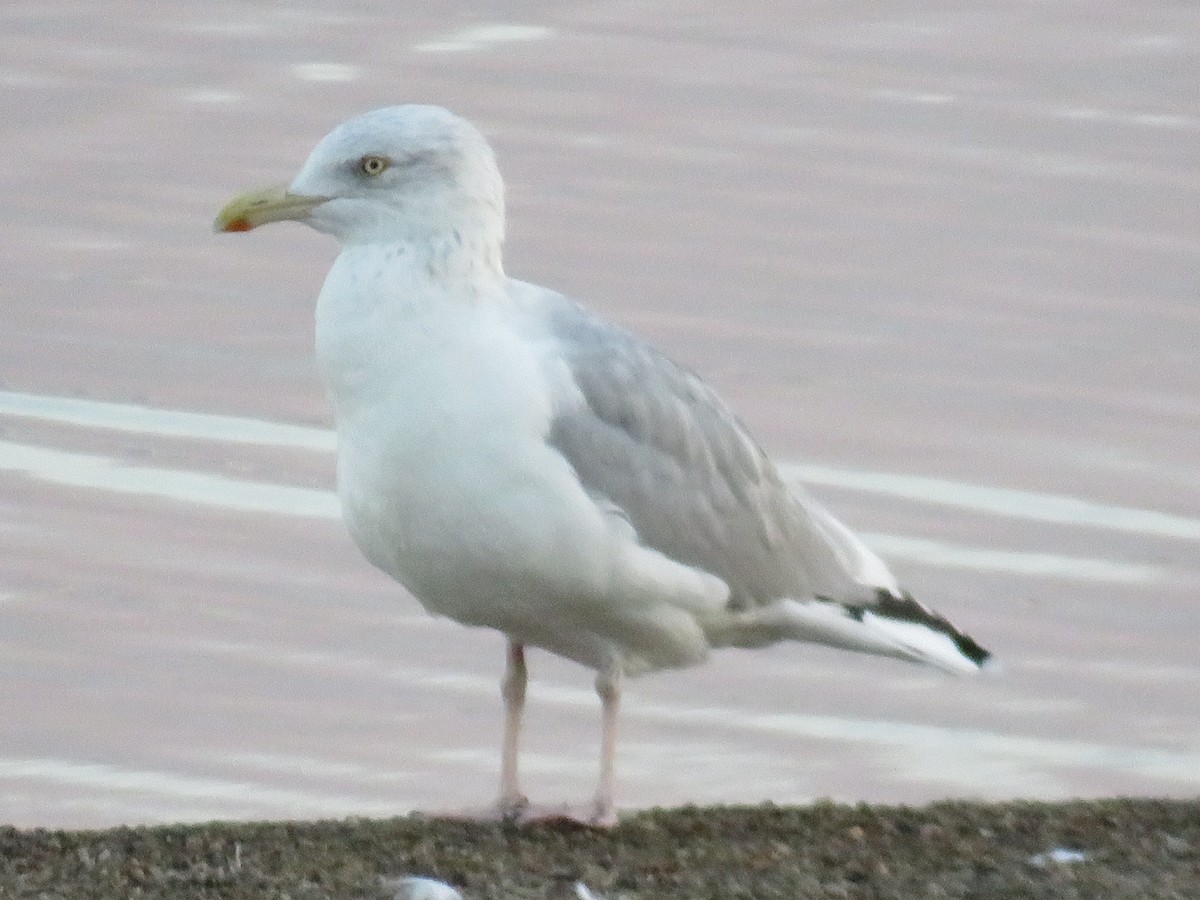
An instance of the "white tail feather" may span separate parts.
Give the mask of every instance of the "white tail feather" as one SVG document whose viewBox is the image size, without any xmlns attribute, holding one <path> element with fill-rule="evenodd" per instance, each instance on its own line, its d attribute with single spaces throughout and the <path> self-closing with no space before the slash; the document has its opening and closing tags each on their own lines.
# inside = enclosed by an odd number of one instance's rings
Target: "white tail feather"
<svg viewBox="0 0 1200 900">
<path fill-rule="evenodd" d="M 953 674 L 978 673 L 980 666 L 963 654 L 950 636 L 921 623 L 890 618 L 866 610 L 857 615 L 851 609 L 833 601 L 821 600 L 798 601 L 784 600 L 767 608 L 774 613 L 773 621 L 788 638 L 828 645 L 850 650 L 918 662 Z"/>
</svg>

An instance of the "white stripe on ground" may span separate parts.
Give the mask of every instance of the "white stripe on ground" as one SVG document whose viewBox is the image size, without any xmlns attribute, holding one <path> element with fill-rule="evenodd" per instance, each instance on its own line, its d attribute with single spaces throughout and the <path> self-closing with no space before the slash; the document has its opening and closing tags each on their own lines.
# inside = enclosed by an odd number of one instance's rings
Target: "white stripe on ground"
<svg viewBox="0 0 1200 900">
<path fill-rule="evenodd" d="M 392 784 L 412 781 L 419 776 L 401 771 L 374 769 L 361 764 L 337 760 L 327 760 L 314 757 L 285 755 L 276 753 L 257 753 L 247 752 L 221 753 L 205 752 L 203 758 L 206 764 L 218 763 L 259 772 L 281 773 L 300 778 L 333 778 L 349 780 L 359 783 Z"/>
<path fill-rule="evenodd" d="M 927 503 L 942 505 L 999 515 L 1052 523 L 1077 525 L 1180 539 L 1200 540 L 1200 520 L 1153 511 L 1107 505 L 1072 497 L 977 485 L 932 477 L 848 470 L 813 464 L 784 464 L 779 467 L 784 475 L 806 483 L 901 497 Z"/>
<path fill-rule="evenodd" d="M 878 533 L 860 533 L 860 537 L 877 553 L 891 559 L 900 559 L 933 567 L 1001 572 L 1047 578 L 1129 584 L 1146 584 L 1163 580 L 1166 576 L 1164 571 L 1152 566 L 1120 562 L 1105 559 L 1074 557 L 1045 553 L 1006 551 L 971 547 L 927 539 Z"/>
<path fill-rule="evenodd" d="M 1091 527 L 1179 539 L 1200 540 L 1200 520 L 1148 510 L 1108 505 L 1074 497 L 986 486 L 925 476 L 850 470 L 820 464 L 780 464 L 783 474 L 810 484 L 898 497 L 919 502 L 1036 521 Z M 336 436 L 331 430 L 279 423 L 258 419 L 157 409 L 144 406 L 0 391 L 0 413 L 78 426 L 109 429 L 157 436 L 210 440 L 328 452 L 336 450 Z"/>
<path fill-rule="evenodd" d="M 339 499 L 331 491 L 236 479 L 216 474 L 133 465 L 110 457 L 0 441 L 0 470 L 18 471 L 50 483 L 158 498 L 242 512 L 335 519 L 341 516 Z M 875 534 L 864 536 L 867 543 L 888 557 L 934 566 L 1078 580 L 1131 584 L 1163 581 L 1167 572 L 1148 566 L 1108 560 L 965 547 L 948 543 L 895 535 Z"/>
<path fill-rule="evenodd" d="M 138 405 L 0 391 L 0 413 L 72 425 L 175 438 L 185 438 L 267 446 L 296 448 L 331 453 L 336 450 L 336 436 L 332 430 L 278 423 L 259 419 L 160 409 Z"/>
<path fill-rule="evenodd" d="M 554 30 L 548 27 L 510 24 L 491 24 L 471 26 L 430 41 L 421 42 L 412 46 L 412 50 L 425 53 L 458 53 L 482 50 L 505 44 L 547 40 L 554 36 Z"/>
<path fill-rule="evenodd" d="M 168 797 L 184 800 L 217 803 L 223 807 L 251 811 L 267 809 L 290 815 L 342 816 L 352 813 L 378 815 L 395 815 L 397 811 L 394 803 L 340 795 L 324 795 L 268 787 L 244 781 L 233 781 L 163 772 L 141 771 L 105 764 L 48 758 L 0 758 L 0 779 L 30 781 L 68 786 L 79 789 Z"/>
<path fill-rule="evenodd" d="M 105 490 L 120 493 L 154 497 L 237 511 L 308 517 L 340 518 L 340 505 L 336 496 L 329 491 L 230 478 L 218 474 L 166 469 L 128 464 L 106 456 L 51 449 L 0 441 L 0 470 L 20 471 L 49 483 Z"/>
</svg>

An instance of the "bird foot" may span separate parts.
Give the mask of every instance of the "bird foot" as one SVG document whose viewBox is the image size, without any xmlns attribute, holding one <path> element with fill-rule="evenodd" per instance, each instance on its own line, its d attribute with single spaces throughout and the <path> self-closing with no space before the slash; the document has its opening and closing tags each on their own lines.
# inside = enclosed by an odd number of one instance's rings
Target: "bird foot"
<svg viewBox="0 0 1200 900">
<path fill-rule="evenodd" d="M 517 794 L 513 796 L 502 796 L 498 798 L 492 809 L 497 820 L 508 823 L 520 823 L 532 808 L 529 800 L 522 794 Z"/>
<path fill-rule="evenodd" d="M 617 815 L 613 807 L 593 804 L 588 809 L 573 808 L 570 804 L 531 805 L 527 803 L 514 816 L 505 820 L 523 825 L 558 826 L 569 826 L 600 829 L 611 829 L 619 823 Z"/>
<path fill-rule="evenodd" d="M 592 813 L 587 823 L 596 828 L 609 829 L 615 827 L 619 821 L 616 811 L 611 804 L 603 804 L 598 802 L 593 805 Z"/>
<path fill-rule="evenodd" d="M 566 804 L 532 804 L 524 797 L 511 799 L 503 798 L 485 809 L 469 809 L 443 814 L 445 818 L 469 821 L 492 822 L 524 826 L 554 826 L 559 825 L 603 829 L 610 829 L 618 824 L 617 814 L 611 808 L 602 809 L 594 803 L 586 812 Z"/>
</svg>

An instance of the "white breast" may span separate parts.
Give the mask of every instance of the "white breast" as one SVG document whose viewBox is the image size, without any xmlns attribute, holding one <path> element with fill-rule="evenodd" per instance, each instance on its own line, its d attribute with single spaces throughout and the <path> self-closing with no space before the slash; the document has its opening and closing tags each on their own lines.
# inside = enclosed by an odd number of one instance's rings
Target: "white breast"
<svg viewBox="0 0 1200 900">
<path fill-rule="evenodd" d="M 603 519 L 559 455 L 545 444 L 552 410 L 548 384 L 541 373 L 536 346 L 517 331 L 519 317 L 501 315 L 497 297 L 467 305 L 433 289 L 400 260 L 372 247 L 344 252 L 330 272 L 317 307 L 318 360 L 335 409 L 339 439 L 338 486 L 348 527 L 367 558 L 407 586 L 430 609 L 469 623 L 497 625 L 492 601 L 482 596 L 529 589 L 516 583 L 545 560 L 571 561 L 559 569 L 586 581 L 600 578 Z"/>
</svg>

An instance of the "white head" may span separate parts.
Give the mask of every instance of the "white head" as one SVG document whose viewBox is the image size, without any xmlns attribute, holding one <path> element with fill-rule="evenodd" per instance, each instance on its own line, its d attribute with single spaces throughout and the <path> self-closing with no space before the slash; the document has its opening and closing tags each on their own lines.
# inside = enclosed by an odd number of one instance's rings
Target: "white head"
<svg viewBox="0 0 1200 900">
<path fill-rule="evenodd" d="M 456 245 L 495 255 L 497 268 L 504 231 L 503 183 L 490 147 L 474 125 L 438 106 L 403 105 L 375 110 L 340 124 L 319 143 L 289 186 L 242 195 L 229 204 L 218 217 L 215 227 L 218 231 L 244 231 L 272 221 L 295 220 L 336 236 L 344 246 L 367 243 L 395 243 L 440 246 Z"/>
</svg>

